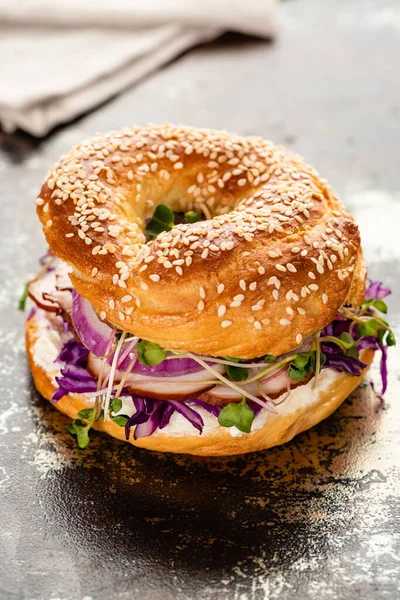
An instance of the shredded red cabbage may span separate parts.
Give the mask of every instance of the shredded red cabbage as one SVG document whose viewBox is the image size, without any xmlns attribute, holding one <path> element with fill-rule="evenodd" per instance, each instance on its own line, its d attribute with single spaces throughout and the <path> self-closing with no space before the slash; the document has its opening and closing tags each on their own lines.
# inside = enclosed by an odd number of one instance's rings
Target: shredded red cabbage
<svg viewBox="0 0 400 600">
<path fill-rule="evenodd" d="M 216 406 L 211 405 L 204 401 L 197 398 L 190 398 L 190 402 L 195 404 L 217 417 L 218 417 L 222 409 L 222 407 Z"/>
<path fill-rule="evenodd" d="M 66 364 L 60 371 L 61 376 L 55 378 L 59 386 L 52 395 L 51 401 L 56 402 L 65 395 L 70 392 L 79 393 L 84 393 L 96 391 L 97 387 L 97 382 L 86 369 L 88 354 L 88 350 L 73 339 L 64 344 L 60 353 L 55 361 Z"/>
<path fill-rule="evenodd" d="M 89 351 L 82 345 L 78 343 L 75 339 L 71 339 L 63 345 L 62 349 L 58 357 L 57 356 L 56 362 L 62 362 L 68 364 L 79 365 L 86 368 L 88 357 Z"/>
<path fill-rule="evenodd" d="M 322 368 L 332 368 L 339 372 L 346 372 L 354 376 L 359 376 L 363 370 L 367 365 L 358 359 L 357 358 L 345 355 L 342 349 L 334 343 L 321 343 L 321 349 L 326 358 L 326 360 Z"/>
<path fill-rule="evenodd" d="M 164 409 L 163 413 L 160 420 L 159 428 L 160 430 L 166 427 L 169 423 L 171 417 L 175 410 L 173 406 L 167 404 Z"/>
<path fill-rule="evenodd" d="M 134 432 L 134 440 L 151 435 L 159 428 L 162 429 L 167 425 L 174 411 L 180 412 L 201 434 L 204 423 L 200 415 L 194 410 L 182 402 L 178 402 L 173 400 L 167 401 L 163 401 L 141 397 L 134 395 L 132 398 L 136 411 L 128 421 L 125 427 L 125 434 L 127 441 L 129 438 L 130 430 L 133 425 L 137 425 Z"/>
<path fill-rule="evenodd" d="M 321 330 L 321 337 L 329 336 L 334 337 L 340 338 L 342 333 L 348 333 L 351 324 L 350 320 L 340 316 L 337 316 L 332 322 Z"/>
<path fill-rule="evenodd" d="M 381 393 L 377 395 L 381 400 L 387 389 L 387 378 L 388 374 L 387 363 L 387 345 L 380 344 L 377 338 L 373 336 L 366 336 L 357 343 L 357 348 L 367 347 L 377 351 L 378 347 L 381 351 L 380 370 L 382 385 Z M 365 294 L 365 298 L 368 299 L 380 300 L 386 297 L 392 293 L 390 287 L 384 287 L 381 281 L 370 281 Z M 375 392 L 375 389 L 373 382 L 371 382 L 371 386 Z"/>
<path fill-rule="evenodd" d="M 375 300 L 382 299 L 391 294 L 391 289 L 383 286 L 382 282 L 378 281 L 370 281 L 365 293 L 365 297 L 367 300 L 371 298 Z"/>
</svg>

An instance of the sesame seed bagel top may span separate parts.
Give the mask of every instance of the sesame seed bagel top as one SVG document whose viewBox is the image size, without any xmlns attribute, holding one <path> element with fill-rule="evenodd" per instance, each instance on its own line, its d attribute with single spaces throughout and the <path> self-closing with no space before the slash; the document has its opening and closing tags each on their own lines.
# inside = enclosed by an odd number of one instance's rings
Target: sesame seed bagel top
<svg viewBox="0 0 400 600">
<path fill-rule="evenodd" d="M 366 275 L 357 227 L 338 199 L 314 170 L 295 155 L 260 138 L 239 136 L 218 131 L 170 125 L 155 126 L 151 125 L 102 134 L 75 147 L 50 172 L 37 199 L 37 208 L 47 241 L 55 254 L 73 267 L 72 280 L 78 291 L 91 302 L 101 317 L 134 334 L 168 348 L 218 356 L 254 357 L 269 353 L 277 356 L 298 346 L 304 338 L 330 322 L 342 304 L 360 304 L 363 298 Z M 202 210 L 208 219 L 192 224 L 179 224 L 147 244 L 143 229 L 158 203 L 168 204 L 174 211 Z"/>
</svg>

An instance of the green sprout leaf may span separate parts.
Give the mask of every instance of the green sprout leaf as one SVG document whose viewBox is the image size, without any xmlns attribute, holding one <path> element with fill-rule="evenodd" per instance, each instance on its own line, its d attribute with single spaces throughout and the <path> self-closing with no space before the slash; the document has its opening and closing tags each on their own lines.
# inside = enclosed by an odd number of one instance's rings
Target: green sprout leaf
<svg viewBox="0 0 400 600">
<path fill-rule="evenodd" d="M 185 213 L 184 214 L 184 215 L 186 222 L 191 223 L 195 223 L 203 219 L 203 214 L 199 212 L 195 211 L 189 211 Z"/>
<path fill-rule="evenodd" d="M 341 341 L 345 343 L 344 344 L 348 345 L 348 348 L 350 348 L 353 346 L 354 346 L 355 341 L 349 333 L 345 332 L 343 332 L 340 337 Z"/>
<path fill-rule="evenodd" d="M 386 337 L 386 344 L 389 346 L 395 346 L 396 344 L 396 339 L 394 334 L 392 330 L 389 330 Z"/>
<path fill-rule="evenodd" d="M 358 359 L 359 359 L 359 352 L 355 346 L 353 346 L 347 351 L 347 355 L 353 358 Z"/>
<path fill-rule="evenodd" d="M 226 370 L 228 377 L 233 381 L 243 381 L 247 379 L 249 374 L 248 368 L 244 367 L 235 367 L 230 365 L 226 365 Z M 225 356 L 225 360 L 232 362 L 238 363 L 242 360 L 240 358 Z"/>
<path fill-rule="evenodd" d="M 76 436 L 79 448 L 83 449 L 86 448 L 90 441 L 89 436 L 89 431 L 93 424 L 96 419 L 96 408 L 90 409 L 84 409 L 79 412 L 78 415 L 79 418 L 75 420 L 70 424 L 68 428 L 68 432 L 72 435 Z M 87 420 L 87 423 L 86 423 L 81 419 Z"/>
<path fill-rule="evenodd" d="M 112 412 L 117 413 L 121 410 L 122 406 L 122 400 L 119 398 L 112 398 L 110 405 L 111 409 Z"/>
<path fill-rule="evenodd" d="M 81 410 L 78 414 L 78 415 L 81 419 L 90 420 L 91 416 L 92 417 L 94 409 L 90 408 L 88 408 Z"/>
<path fill-rule="evenodd" d="M 137 351 L 138 359 L 143 365 L 150 366 L 155 366 L 163 362 L 166 358 L 166 352 L 159 344 L 144 340 L 141 340 L 137 346 Z"/>
<path fill-rule="evenodd" d="M 26 301 L 28 297 L 28 288 L 30 281 L 26 282 L 22 293 L 19 300 L 18 309 L 21 311 L 25 311 Z"/>
<path fill-rule="evenodd" d="M 289 365 L 289 375 L 292 380 L 297 381 L 301 381 L 309 376 L 312 370 L 315 374 L 316 366 L 316 351 L 311 351 L 295 355 Z M 320 356 L 320 370 L 324 364 L 326 360 L 325 354 L 321 353 Z"/>
<path fill-rule="evenodd" d="M 276 358 L 274 355 L 270 354 L 266 354 L 264 357 L 264 362 L 269 363 L 269 362 L 273 362 Z"/>
<path fill-rule="evenodd" d="M 385 315 L 387 312 L 387 306 L 385 302 L 383 300 L 379 299 L 373 302 L 373 306 L 380 312 L 384 313 Z"/>
<path fill-rule="evenodd" d="M 125 426 L 129 419 L 129 417 L 124 415 L 120 415 L 112 417 L 111 416 L 112 421 L 116 423 L 118 426 L 123 427 Z"/>
<path fill-rule="evenodd" d="M 249 407 L 246 402 L 244 397 L 240 403 L 231 403 L 225 406 L 220 413 L 218 419 L 219 424 L 224 427 L 230 427 L 234 426 L 245 434 L 250 432 L 252 423 L 254 419 L 254 413 L 250 407 Z"/>
<path fill-rule="evenodd" d="M 76 436 L 79 448 L 83 449 L 86 448 L 89 443 L 89 437 L 88 432 L 90 428 L 91 424 L 89 426 L 79 419 L 74 420 L 68 428 L 68 432 L 72 435 Z"/>
<path fill-rule="evenodd" d="M 294 363 L 290 363 L 289 368 L 289 375 L 292 380 L 297 381 L 301 381 L 306 378 L 309 374 L 310 369 L 309 366 L 306 368 L 298 368 Z"/>
<path fill-rule="evenodd" d="M 155 209 L 153 216 L 147 224 L 145 230 L 149 237 L 152 239 L 164 231 L 168 231 L 174 227 L 174 214 L 170 207 L 163 204 L 159 204 Z"/>
<path fill-rule="evenodd" d="M 359 333 L 361 337 L 373 335 L 377 333 L 378 329 L 378 323 L 376 319 L 372 318 L 367 321 L 366 321 L 359 325 Z"/>
<path fill-rule="evenodd" d="M 297 368 L 302 369 L 308 365 L 312 353 L 310 352 L 311 353 L 306 352 L 308 353 L 304 353 L 298 354 L 295 358 L 294 363 Z"/>
<path fill-rule="evenodd" d="M 226 367 L 226 371 L 231 381 L 243 381 L 247 379 L 249 374 L 249 372 L 248 368 L 244 367 L 235 367 L 227 365 Z"/>
</svg>

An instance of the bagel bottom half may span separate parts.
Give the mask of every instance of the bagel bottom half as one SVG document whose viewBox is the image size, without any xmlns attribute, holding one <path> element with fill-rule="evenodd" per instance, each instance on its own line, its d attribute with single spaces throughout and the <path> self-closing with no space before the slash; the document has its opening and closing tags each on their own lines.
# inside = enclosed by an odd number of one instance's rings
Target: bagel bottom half
<svg viewBox="0 0 400 600">
<path fill-rule="evenodd" d="M 337 372 L 331 373 L 328 384 L 313 390 L 312 379 L 305 387 L 313 397 L 311 401 L 296 406 L 291 410 L 286 408 L 284 413 L 275 415 L 269 412 L 265 424 L 248 434 L 233 437 L 229 429 L 218 425 L 210 431 L 203 431 L 202 436 L 193 428 L 193 434 L 169 434 L 168 429 L 157 432 L 151 436 L 133 440 L 133 427 L 129 442 L 138 447 L 156 451 L 180 453 L 207 456 L 219 456 L 240 454 L 267 449 L 287 442 L 299 433 L 307 430 L 332 414 L 358 385 L 365 375 L 374 355 L 373 350 L 363 350 L 360 359 L 368 365 L 359 377 Z M 33 349 L 38 336 L 38 326 L 35 316 L 26 322 L 26 344 L 30 367 L 36 388 L 49 401 L 55 389 L 52 376 L 41 366 L 35 363 Z M 73 419 L 77 418 L 78 412 L 94 405 L 82 394 L 70 394 L 60 399 L 54 406 Z M 94 429 L 105 432 L 116 438 L 125 441 L 125 430 L 112 421 L 95 423 Z"/>
</svg>

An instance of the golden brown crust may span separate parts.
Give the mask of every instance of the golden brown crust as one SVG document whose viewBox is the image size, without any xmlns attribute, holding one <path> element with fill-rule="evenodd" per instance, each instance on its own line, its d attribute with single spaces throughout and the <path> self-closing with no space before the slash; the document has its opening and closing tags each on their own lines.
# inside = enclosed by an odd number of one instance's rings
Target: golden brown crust
<svg viewBox="0 0 400 600">
<path fill-rule="evenodd" d="M 78 291 L 91 302 L 100 315 L 125 330 L 169 348 L 217 356 L 227 355 L 248 359 L 268 353 L 277 356 L 298 346 L 302 339 L 330 322 L 344 302 L 358 304 L 363 298 L 365 278 L 358 228 L 340 202 L 314 170 L 298 157 L 260 138 L 237 136 L 223 132 L 165 125 L 133 128 L 98 136 L 74 148 L 49 174 L 38 199 L 38 213 L 48 242 L 54 253 L 74 268 L 72 280 Z M 173 210 L 202 210 L 214 218 L 203 222 L 176 226 L 146 245 L 143 230 L 146 219 L 159 203 L 169 204 Z"/>
<path fill-rule="evenodd" d="M 266 449 L 287 442 L 299 433 L 308 429 L 331 415 L 360 382 L 366 374 L 368 366 L 359 378 L 338 373 L 332 384 L 321 392 L 313 403 L 298 408 L 293 412 L 282 415 L 272 415 L 264 426 L 255 432 L 238 437 L 232 437 L 228 429 L 221 427 L 214 432 L 201 435 L 186 435 L 178 436 L 165 433 L 134 440 L 132 431 L 129 442 L 136 446 L 151 450 L 209 456 L 236 455 Z M 32 351 L 37 335 L 37 326 L 35 317 L 26 322 L 26 345 L 29 362 L 36 388 L 48 401 L 55 389 L 50 377 L 43 368 L 34 362 Z M 59 400 L 54 406 L 74 420 L 79 411 L 88 406 L 83 395 L 70 394 Z M 124 430 L 111 421 L 95 423 L 95 428 L 121 440 L 125 440 Z M 374 356 L 373 350 L 363 350 L 361 359 L 369 366 Z"/>
</svg>

